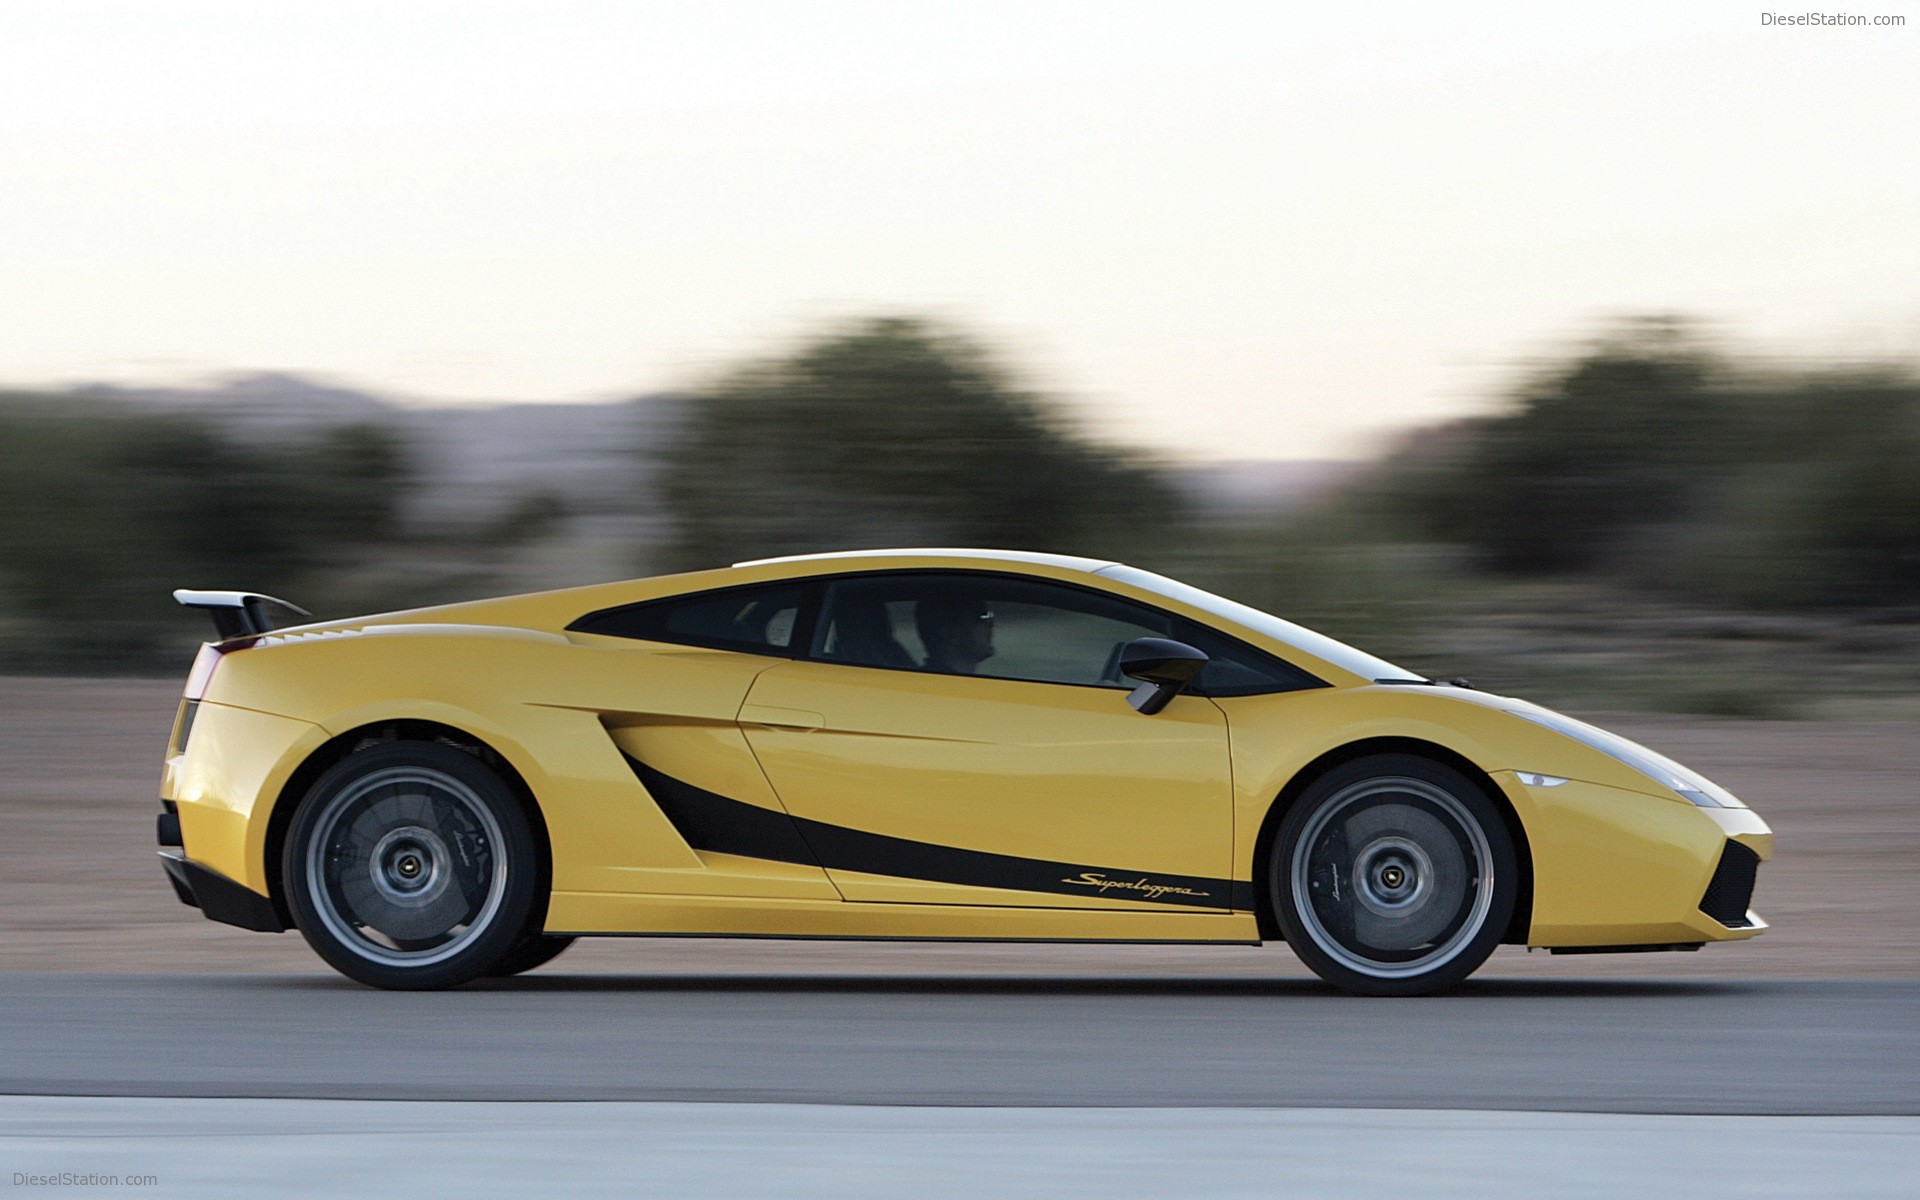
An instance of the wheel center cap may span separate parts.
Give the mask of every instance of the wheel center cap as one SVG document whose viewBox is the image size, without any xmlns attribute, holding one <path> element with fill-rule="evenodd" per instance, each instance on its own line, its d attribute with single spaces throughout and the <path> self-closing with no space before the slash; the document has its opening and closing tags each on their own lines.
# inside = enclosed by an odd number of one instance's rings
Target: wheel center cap
<svg viewBox="0 0 1920 1200">
<path fill-rule="evenodd" d="M 1405 837 L 1389 835 L 1380 838 L 1363 847 L 1355 857 L 1354 876 L 1358 897 L 1363 905 L 1380 916 L 1399 918 L 1407 916 L 1422 906 L 1432 890 L 1433 869 L 1429 857 L 1418 844 Z"/>
<path fill-rule="evenodd" d="M 416 906 L 431 902 L 446 888 L 449 878 L 450 855 L 444 841 L 433 831 L 418 825 L 391 830 L 378 840 L 371 855 L 371 880 L 378 892 L 389 901 L 408 906 Z"/>
</svg>

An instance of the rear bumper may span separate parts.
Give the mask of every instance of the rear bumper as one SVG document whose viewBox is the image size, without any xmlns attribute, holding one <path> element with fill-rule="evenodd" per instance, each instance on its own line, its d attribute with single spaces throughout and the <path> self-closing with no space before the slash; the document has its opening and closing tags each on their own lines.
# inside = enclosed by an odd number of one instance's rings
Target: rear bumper
<svg viewBox="0 0 1920 1200">
<path fill-rule="evenodd" d="M 163 866 L 176 894 L 183 904 L 199 908 L 208 919 L 253 931 L 282 933 L 286 928 L 270 898 L 255 892 L 212 869 L 188 859 L 177 851 L 162 850 L 160 854 Z"/>
</svg>

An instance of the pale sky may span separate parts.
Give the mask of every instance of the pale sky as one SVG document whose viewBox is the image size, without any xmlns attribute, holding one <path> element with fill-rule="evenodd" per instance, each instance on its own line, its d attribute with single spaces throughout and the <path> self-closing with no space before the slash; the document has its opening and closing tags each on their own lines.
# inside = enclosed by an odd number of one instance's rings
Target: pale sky
<svg viewBox="0 0 1920 1200">
<path fill-rule="evenodd" d="M 1032 383 L 1076 400 L 1113 435 L 1200 457 L 1313 457 L 1359 453 L 1380 430 L 1467 410 L 1513 378 L 1517 365 L 1618 314 L 1678 311 L 1709 316 L 1746 342 L 1790 349 L 1920 357 L 1920 2 L 1845 0 L 1822 10 L 1908 16 L 1907 28 L 1767 28 L 1756 3 L 1313 4 L 960 2 L 632 3 L 11 3 L 0 17 L 0 382 L 179 382 L 231 370 L 295 370 L 428 399 L 557 400 L 630 395 L 695 383 L 718 362 L 777 349 L 829 321 L 874 313 L 933 313 L 987 335 Z"/>
</svg>

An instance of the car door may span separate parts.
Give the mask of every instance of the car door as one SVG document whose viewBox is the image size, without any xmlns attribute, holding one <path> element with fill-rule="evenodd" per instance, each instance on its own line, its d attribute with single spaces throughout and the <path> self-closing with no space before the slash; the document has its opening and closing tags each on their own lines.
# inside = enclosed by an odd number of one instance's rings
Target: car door
<svg viewBox="0 0 1920 1200">
<path fill-rule="evenodd" d="M 834 883 L 849 900 L 1072 907 L 1229 908 L 1233 807 L 1226 722 L 1219 707 L 1203 696 L 1182 696 L 1151 718 L 1130 708 L 1117 666 L 1119 647 L 1139 636 L 1169 636 L 1174 618 L 1111 595 L 1031 577 L 980 572 L 924 571 L 854 575 L 827 581 L 808 656 L 776 665 L 755 678 L 739 717 L 747 739 L 781 801 Z"/>
</svg>

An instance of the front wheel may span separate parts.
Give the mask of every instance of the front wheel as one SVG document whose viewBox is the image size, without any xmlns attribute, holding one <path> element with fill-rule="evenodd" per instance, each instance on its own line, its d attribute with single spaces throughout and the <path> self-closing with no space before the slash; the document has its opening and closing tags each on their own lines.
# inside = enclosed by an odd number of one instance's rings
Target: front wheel
<svg viewBox="0 0 1920 1200">
<path fill-rule="evenodd" d="M 290 829 L 282 864 L 294 921 L 315 952 L 343 974 L 372 986 L 399 990 L 455 986 L 487 974 L 516 947 L 534 914 L 540 859 L 526 813 L 505 781 L 472 756 L 439 743 L 393 742 L 354 753 L 325 772 L 303 800 Z"/>
<path fill-rule="evenodd" d="M 1507 826 L 1491 800 L 1459 771 L 1411 755 L 1380 755 L 1342 765 L 1313 783 L 1290 808 L 1276 837 L 1269 867 L 1270 894 L 1291 949 L 1318 975 L 1346 991 L 1375 996 L 1425 995 L 1454 986 L 1480 967 L 1500 941 L 1512 917 L 1518 890 L 1517 858 Z"/>
</svg>

